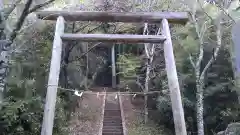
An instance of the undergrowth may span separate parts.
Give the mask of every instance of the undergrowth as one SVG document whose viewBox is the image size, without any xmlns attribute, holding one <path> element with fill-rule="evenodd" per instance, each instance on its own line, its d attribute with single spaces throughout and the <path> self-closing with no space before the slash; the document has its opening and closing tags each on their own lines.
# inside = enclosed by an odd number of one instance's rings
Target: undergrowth
<svg viewBox="0 0 240 135">
<path fill-rule="evenodd" d="M 153 124 L 150 120 L 148 124 L 144 124 L 143 122 L 139 121 L 134 121 L 131 127 L 128 128 L 128 135 L 171 135 L 171 134 L 167 132 L 164 128 L 165 127 L 158 126 L 154 124 Z"/>
</svg>

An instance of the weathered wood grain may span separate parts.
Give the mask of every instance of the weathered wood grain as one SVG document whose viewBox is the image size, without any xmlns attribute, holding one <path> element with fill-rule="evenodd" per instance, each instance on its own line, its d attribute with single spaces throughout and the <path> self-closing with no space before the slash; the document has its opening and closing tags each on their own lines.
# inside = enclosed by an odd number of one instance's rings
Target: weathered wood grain
<svg viewBox="0 0 240 135">
<path fill-rule="evenodd" d="M 65 33 L 67 34 L 63 34 L 61 37 L 63 40 L 68 41 L 70 40 L 75 41 L 77 40 L 89 42 L 108 42 L 125 43 L 163 43 L 165 40 L 165 36 L 159 35 L 138 35 L 120 34 L 71 34 Z"/>
<path fill-rule="evenodd" d="M 178 135 L 187 135 L 185 121 L 183 107 L 182 103 L 181 96 L 178 79 L 176 68 L 175 60 L 174 56 L 172 43 L 170 31 L 168 21 L 165 19 L 163 19 L 162 24 L 162 35 L 163 33 L 166 37 L 166 41 L 164 43 L 164 53 L 166 69 L 167 72 L 168 84 L 170 91 L 170 93 L 172 108 L 174 120 L 175 130 L 175 134 Z"/>
<path fill-rule="evenodd" d="M 116 67 L 115 63 L 116 65 L 115 58 L 115 45 L 113 45 L 111 49 L 111 54 L 112 68 L 112 87 L 115 88 L 116 88 Z"/>
<path fill-rule="evenodd" d="M 60 36 L 64 33 L 64 18 L 60 16 L 57 20 L 55 34 L 53 44 L 51 62 L 49 76 L 48 81 L 48 85 L 47 90 L 45 107 L 44 112 L 43 121 L 42 126 L 41 135 L 52 135 L 52 133 L 54 121 L 55 108 L 57 93 L 59 79 L 60 69 L 61 58 L 62 48 L 62 40 Z"/>
<path fill-rule="evenodd" d="M 167 19 L 170 23 L 185 24 L 188 20 L 188 13 L 186 12 L 137 12 L 133 13 L 129 12 L 110 12 L 84 11 L 40 11 L 36 13 L 38 17 L 38 18 L 46 20 L 56 20 L 58 16 L 63 16 L 65 20 L 70 21 L 91 21 L 110 22 L 133 22 L 140 23 L 144 22 L 153 23 L 160 23 L 163 18 Z"/>
</svg>

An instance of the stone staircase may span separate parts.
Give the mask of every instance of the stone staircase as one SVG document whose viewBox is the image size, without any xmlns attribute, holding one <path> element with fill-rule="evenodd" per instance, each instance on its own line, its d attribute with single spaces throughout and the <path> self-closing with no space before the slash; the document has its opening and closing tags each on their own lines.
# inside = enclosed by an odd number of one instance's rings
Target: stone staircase
<svg viewBox="0 0 240 135">
<path fill-rule="evenodd" d="M 115 94 L 107 94 L 105 100 L 104 116 L 103 121 L 102 135 L 124 135 L 123 130 L 122 120 L 120 106 L 119 101 L 119 97 L 115 95 L 118 93 Z"/>
</svg>

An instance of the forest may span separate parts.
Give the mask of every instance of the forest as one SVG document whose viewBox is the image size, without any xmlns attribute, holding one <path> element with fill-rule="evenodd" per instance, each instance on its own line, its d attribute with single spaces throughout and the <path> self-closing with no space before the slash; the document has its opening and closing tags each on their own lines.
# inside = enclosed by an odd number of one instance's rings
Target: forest
<svg viewBox="0 0 240 135">
<path fill-rule="evenodd" d="M 41 132 L 51 61 L 56 21 L 52 21 L 39 19 L 36 13 L 41 10 L 94 11 L 119 12 L 187 12 L 189 17 L 187 24 L 170 24 L 171 35 L 184 114 L 187 135 L 240 135 L 240 51 L 240 37 L 240 0 L 235 0 L 0 0 L 0 105 L 0 135 L 47 135 Z M 91 94 L 91 91 L 112 87 L 112 56 L 115 55 L 116 75 L 116 86 L 119 91 L 125 93 L 121 96 L 123 112 L 125 116 L 127 133 L 129 135 L 177 135 L 174 121 L 164 53 L 163 44 L 142 44 L 126 43 L 118 44 L 98 42 L 86 42 L 70 41 L 63 43 L 58 92 L 57 94 L 53 130 L 53 135 L 94 135 L 98 134 L 100 119 L 103 119 L 101 115 L 105 97 L 103 93 Z M 158 35 L 162 24 L 108 22 L 86 22 L 82 21 L 72 22 L 65 21 L 65 32 L 69 33 L 118 34 Z M 83 90 L 80 96 L 76 94 L 76 90 Z M 116 99 L 115 94 L 106 98 Z M 110 52 L 113 44 L 115 53 Z"/>
</svg>

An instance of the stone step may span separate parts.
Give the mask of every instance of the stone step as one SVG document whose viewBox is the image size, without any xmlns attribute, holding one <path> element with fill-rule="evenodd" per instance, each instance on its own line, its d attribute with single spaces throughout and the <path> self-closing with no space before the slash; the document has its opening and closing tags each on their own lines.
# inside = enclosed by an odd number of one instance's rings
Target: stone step
<svg viewBox="0 0 240 135">
<path fill-rule="evenodd" d="M 109 114 L 105 114 L 104 117 L 111 118 L 109 117 L 116 118 L 118 117 L 121 118 L 119 115 L 121 114 L 108 113 Z"/>
<path fill-rule="evenodd" d="M 120 133 L 124 131 L 121 129 L 119 129 L 115 128 L 117 129 L 113 128 L 112 129 L 110 128 L 103 128 L 103 132 L 102 130 L 103 134 L 105 132 L 115 132 Z"/>
<path fill-rule="evenodd" d="M 120 110 L 120 108 L 118 107 L 105 106 L 106 107 L 103 109 L 108 110 L 114 111 L 115 110 Z"/>
<path fill-rule="evenodd" d="M 121 111 L 120 110 L 118 111 L 107 111 L 109 110 L 106 111 L 105 109 L 104 116 L 121 116 Z"/>
<path fill-rule="evenodd" d="M 115 114 L 116 115 L 112 114 L 108 114 L 110 113 L 106 114 L 105 113 L 104 117 L 109 118 L 122 118 L 119 116 L 120 114 L 119 115 Z"/>
<path fill-rule="evenodd" d="M 104 120 L 120 120 L 121 121 L 122 120 L 121 117 L 117 116 L 106 116 L 105 115 Z"/>
<path fill-rule="evenodd" d="M 122 123 L 122 121 L 120 120 L 105 120 L 102 122 L 107 123 Z"/>
<path fill-rule="evenodd" d="M 101 134 L 104 135 L 123 135 L 123 133 L 121 132 L 118 133 L 114 132 L 105 132 Z"/>
<path fill-rule="evenodd" d="M 122 126 L 122 123 L 118 122 L 103 122 L 103 126 Z"/>
<path fill-rule="evenodd" d="M 104 120 L 103 123 L 108 123 L 121 124 L 122 122 L 120 119 L 119 121 L 113 120 Z"/>
<path fill-rule="evenodd" d="M 104 115 L 106 117 L 114 117 L 112 118 L 117 117 L 121 117 L 121 113 L 119 112 L 120 113 L 115 112 L 117 113 L 111 112 L 105 112 Z"/>
<path fill-rule="evenodd" d="M 118 115 L 122 115 L 120 114 L 108 113 L 103 115 L 105 116 L 104 117 L 110 118 L 109 117 L 115 118 L 119 117 L 122 118 Z"/>
<path fill-rule="evenodd" d="M 121 116 L 117 115 L 104 115 L 104 119 L 114 119 L 112 120 L 117 119 L 121 119 Z"/>
<path fill-rule="evenodd" d="M 109 108 L 105 108 L 105 111 L 118 112 L 121 110 L 119 109 Z"/>
<path fill-rule="evenodd" d="M 120 110 L 120 107 L 118 107 L 119 105 L 112 106 L 108 105 L 107 107 L 105 104 L 105 109 L 108 110 Z"/>
<path fill-rule="evenodd" d="M 104 118 L 103 123 L 108 123 L 121 124 L 122 122 L 122 120 L 120 119 L 114 119 L 116 120 L 112 119 L 105 119 Z"/>
<path fill-rule="evenodd" d="M 122 126 L 104 126 L 105 129 L 122 129 Z"/>
<path fill-rule="evenodd" d="M 118 108 L 119 110 L 119 107 L 120 109 L 119 104 L 115 103 L 116 104 L 105 104 L 105 109 L 107 107 Z"/>
<path fill-rule="evenodd" d="M 103 126 L 118 126 L 116 127 L 121 126 L 123 125 L 120 123 L 104 123 Z"/>
<path fill-rule="evenodd" d="M 122 120 L 120 119 L 104 119 L 103 122 L 107 122 L 118 123 L 116 122 L 122 123 Z"/>
<path fill-rule="evenodd" d="M 104 115 L 103 124 L 102 135 L 123 135 L 123 129 L 122 125 L 121 112 L 119 103 L 118 99 L 114 99 L 114 96 L 108 94 L 105 102 Z"/>
</svg>

